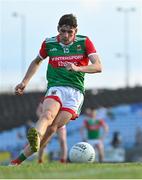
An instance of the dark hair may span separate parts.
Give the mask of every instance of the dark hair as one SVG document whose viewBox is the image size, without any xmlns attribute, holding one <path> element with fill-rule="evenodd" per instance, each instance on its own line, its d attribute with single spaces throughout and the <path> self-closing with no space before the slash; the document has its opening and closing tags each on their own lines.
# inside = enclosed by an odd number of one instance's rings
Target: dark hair
<svg viewBox="0 0 142 180">
<path fill-rule="evenodd" d="M 76 28 L 77 26 L 77 21 L 76 17 L 72 14 L 66 14 L 62 16 L 59 21 L 58 26 L 60 27 L 64 25 L 68 25 L 68 26 Z"/>
</svg>

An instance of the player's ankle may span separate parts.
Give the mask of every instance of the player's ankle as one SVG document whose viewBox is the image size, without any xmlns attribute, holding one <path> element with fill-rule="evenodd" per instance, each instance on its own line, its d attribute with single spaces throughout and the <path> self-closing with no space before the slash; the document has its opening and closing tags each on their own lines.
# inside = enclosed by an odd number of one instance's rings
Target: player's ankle
<svg viewBox="0 0 142 180">
<path fill-rule="evenodd" d="M 10 164 L 13 165 L 19 165 L 23 162 L 22 161 L 18 159 L 13 159 L 15 160 L 12 160 Z"/>
<path fill-rule="evenodd" d="M 60 161 L 62 163 L 66 163 L 68 161 L 65 159 L 61 158 Z"/>
<path fill-rule="evenodd" d="M 39 164 L 43 163 L 43 161 L 44 160 L 40 159 L 38 161 Z"/>
</svg>

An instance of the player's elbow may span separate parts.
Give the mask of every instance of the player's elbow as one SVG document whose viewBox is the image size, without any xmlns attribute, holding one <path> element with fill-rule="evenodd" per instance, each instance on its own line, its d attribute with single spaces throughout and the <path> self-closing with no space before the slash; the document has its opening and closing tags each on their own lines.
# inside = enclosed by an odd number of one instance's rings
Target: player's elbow
<svg viewBox="0 0 142 180">
<path fill-rule="evenodd" d="M 99 68 L 97 72 L 99 73 L 103 72 L 102 71 L 101 67 L 100 70 Z"/>
<path fill-rule="evenodd" d="M 102 72 L 102 68 L 101 65 L 97 65 L 99 66 L 96 66 L 96 69 L 97 73 L 101 73 Z"/>
</svg>

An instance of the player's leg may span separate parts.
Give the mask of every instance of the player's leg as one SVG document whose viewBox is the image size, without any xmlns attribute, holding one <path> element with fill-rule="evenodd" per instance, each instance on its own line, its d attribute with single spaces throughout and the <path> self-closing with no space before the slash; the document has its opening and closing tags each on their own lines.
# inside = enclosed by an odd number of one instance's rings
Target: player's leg
<svg viewBox="0 0 142 180">
<path fill-rule="evenodd" d="M 50 125 L 47 129 L 45 134 L 41 141 L 40 145 L 41 147 L 48 143 L 51 138 L 55 132 L 56 132 L 58 128 L 60 128 L 64 125 L 68 123 L 72 117 L 72 114 L 70 112 L 64 111 L 60 111 L 53 122 L 52 125 Z"/>
<path fill-rule="evenodd" d="M 28 138 L 31 149 L 33 152 L 37 152 L 39 150 L 40 144 L 40 140 L 44 135 L 48 126 L 50 126 L 55 118 L 60 108 L 60 103 L 56 101 L 53 99 L 48 99 L 48 98 L 44 100 L 43 105 L 43 109 L 40 117 L 36 124 L 35 128 L 31 128 L 28 133 Z"/>
<path fill-rule="evenodd" d="M 39 149 L 38 156 L 38 163 L 43 163 L 43 161 L 44 151 L 46 146 L 47 145 L 43 146 Z"/>
<path fill-rule="evenodd" d="M 96 147 L 98 151 L 99 158 L 99 162 L 103 162 L 104 158 L 104 145 L 102 141 L 100 140 L 98 144 L 96 144 Z"/>
<path fill-rule="evenodd" d="M 59 128 L 66 124 L 71 120 L 69 119 L 75 119 L 79 114 L 80 113 L 84 98 L 83 94 L 79 91 L 72 88 L 67 88 L 61 87 L 60 90 L 62 91 L 60 91 L 63 96 L 61 96 L 62 98 L 62 107 L 60 111 L 53 122 L 51 126 L 49 126 L 44 137 L 43 138 L 40 145 L 42 146 L 43 145 L 49 142 L 49 141 L 52 136 L 57 130 Z"/>
<path fill-rule="evenodd" d="M 57 129 L 57 134 L 58 132 L 59 139 L 61 150 L 61 162 L 66 162 L 67 158 L 67 147 L 66 132 L 66 127 L 65 125 L 62 127 Z M 50 139 L 52 138 L 52 134 L 51 137 L 50 137 L 46 137 L 48 136 L 48 127 L 47 130 L 45 134 L 41 143 L 41 144 L 38 154 L 38 162 L 41 163 L 43 162 L 43 155 L 45 147 L 47 146 Z M 48 138 L 48 142 L 47 139 L 47 138 Z"/>
<path fill-rule="evenodd" d="M 67 139 L 66 130 L 66 126 L 65 125 L 63 126 L 57 130 L 59 140 L 60 146 L 60 162 L 65 163 L 63 162 L 67 162 Z"/>
<path fill-rule="evenodd" d="M 43 111 L 37 123 L 36 124 L 35 128 L 31 128 L 29 131 L 28 136 L 29 144 L 25 147 L 23 151 L 15 160 L 11 161 L 11 164 L 19 164 L 29 157 L 30 156 L 35 152 L 39 150 L 40 144 L 40 142 L 46 131 L 47 127 L 51 125 L 56 116 L 57 115 L 60 108 L 60 103 L 53 99 L 48 99 L 48 98 L 44 100 L 43 105 Z"/>
</svg>

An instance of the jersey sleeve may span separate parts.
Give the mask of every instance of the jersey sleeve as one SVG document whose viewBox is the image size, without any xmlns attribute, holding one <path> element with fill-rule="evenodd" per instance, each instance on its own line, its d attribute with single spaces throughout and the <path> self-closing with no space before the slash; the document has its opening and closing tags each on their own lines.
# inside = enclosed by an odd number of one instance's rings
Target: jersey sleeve
<svg viewBox="0 0 142 180">
<path fill-rule="evenodd" d="M 46 49 L 46 44 L 44 40 L 39 51 L 39 55 L 41 59 L 45 59 L 48 55 Z"/>
<path fill-rule="evenodd" d="M 87 37 L 85 43 L 87 56 L 88 55 L 95 53 L 96 53 L 96 49 L 94 45 L 91 40 Z"/>
</svg>

